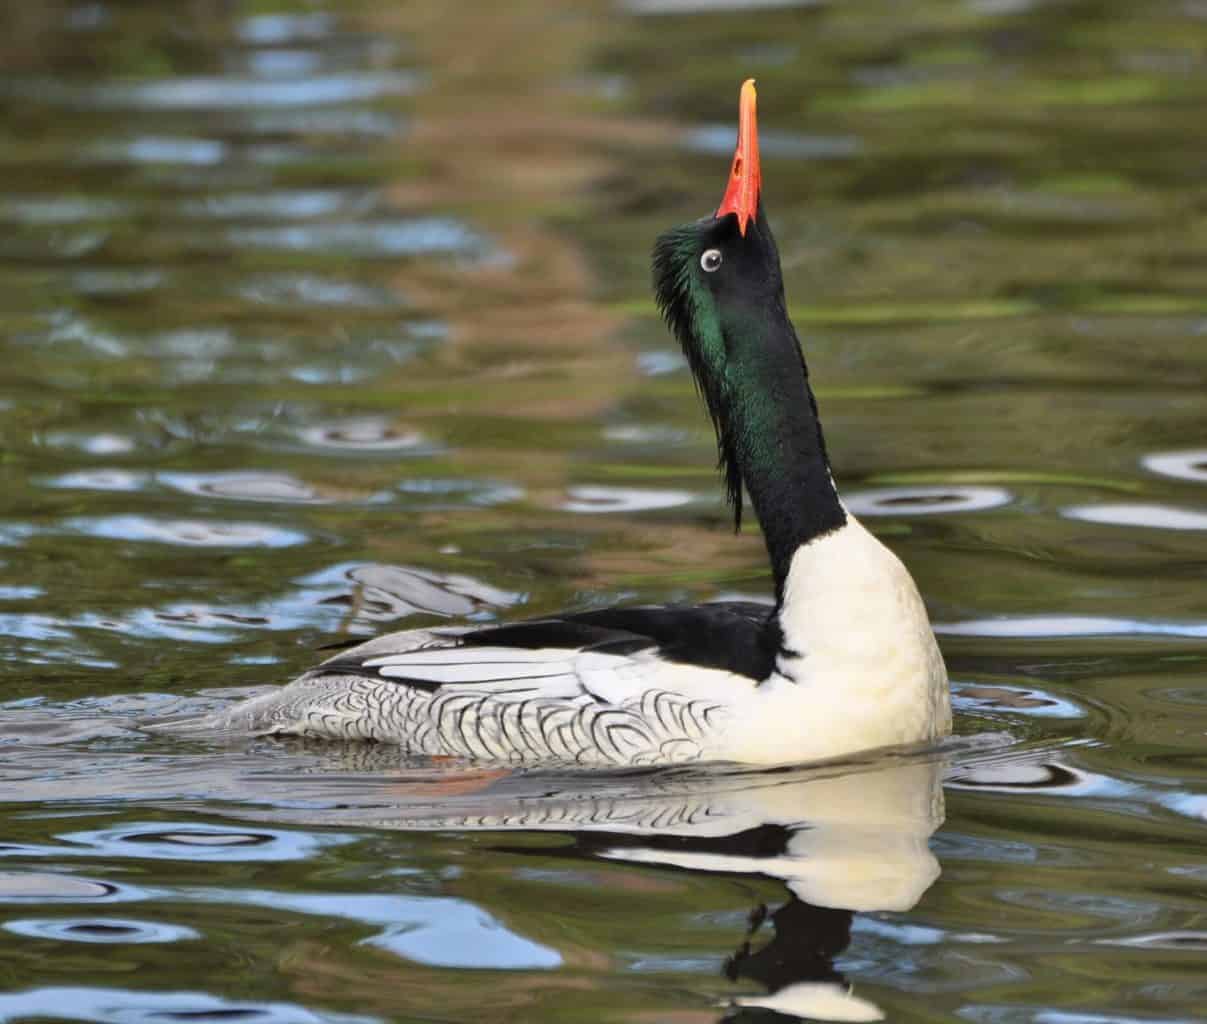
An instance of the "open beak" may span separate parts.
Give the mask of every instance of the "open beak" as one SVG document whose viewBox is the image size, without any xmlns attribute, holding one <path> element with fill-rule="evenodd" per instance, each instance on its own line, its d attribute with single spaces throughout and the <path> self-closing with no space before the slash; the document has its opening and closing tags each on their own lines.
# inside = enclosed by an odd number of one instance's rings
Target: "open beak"
<svg viewBox="0 0 1207 1024">
<path fill-rule="evenodd" d="M 731 213 L 737 214 L 740 232 L 744 237 L 748 221 L 757 218 L 761 181 L 760 161 L 757 130 L 756 95 L 754 79 L 747 79 L 742 85 L 740 97 L 738 138 L 729 181 L 722 203 L 715 214 L 719 218 Z"/>
</svg>

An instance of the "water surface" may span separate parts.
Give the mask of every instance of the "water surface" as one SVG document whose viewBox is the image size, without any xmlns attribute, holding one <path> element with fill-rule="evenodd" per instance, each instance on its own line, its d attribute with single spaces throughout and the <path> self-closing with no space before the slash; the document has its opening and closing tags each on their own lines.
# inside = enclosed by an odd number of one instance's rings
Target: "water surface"
<svg viewBox="0 0 1207 1024">
<path fill-rule="evenodd" d="M 1207 7 L 1197 1 L 1071 2 L 783 3 L 685 2 L 450 4 L 50 2 L 0 8 L 0 683 L 0 1021 L 486 1022 L 875 1020 L 1111 1024 L 1200 1020 L 1207 994 L 1204 532 L 1207 528 L 1207 184 Z M 442 621 L 491 621 L 566 608 L 768 594 L 769 580 L 757 530 L 729 535 L 705 417 L 648 295 L 647 249 L 660 229 L 712 210 L 723 186 L 738 82 L 759 77 L 767 196 L 840 483 L 853 509 L 906 560 L 927 598 L 954 681 L 957 738 L 941 750 L 767 773 L 717 767 L 606 774 L 517 774 L 400 762 L 387 748 L 265 742 L 189 743 L 139 732 L 140 719 L 217 706 L 304 669 L 323 643 Z"/>
</svg>

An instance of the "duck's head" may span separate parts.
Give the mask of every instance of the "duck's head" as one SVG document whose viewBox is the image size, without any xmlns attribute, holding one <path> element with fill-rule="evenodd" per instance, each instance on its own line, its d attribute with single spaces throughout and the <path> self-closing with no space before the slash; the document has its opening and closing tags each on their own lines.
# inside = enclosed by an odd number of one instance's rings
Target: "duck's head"
<svg viewBox="0 0 1207 1024">
<path fill-rule="evenodd" d="M 802 371 L 800 348 L 786 314 L 778 248 L 764 213 L 754 80 L 747 80 L 741 88 L 738 139 L 724 198 L 713 216 L 669 230 L 658 238 L 653 251 L 653 281 L 657 302 L 668 325 L 680 342 L 715 427 L 728 496 L 735 509 L 735 525 L 740 525 L 743 460 L 742 437 L 757 438 L 759 430 L 739 429 L 736 420 L 743 419 L 749 429 L 760 417 L 761 398 L 776 379 L 799 379 Z"/>
</svg>

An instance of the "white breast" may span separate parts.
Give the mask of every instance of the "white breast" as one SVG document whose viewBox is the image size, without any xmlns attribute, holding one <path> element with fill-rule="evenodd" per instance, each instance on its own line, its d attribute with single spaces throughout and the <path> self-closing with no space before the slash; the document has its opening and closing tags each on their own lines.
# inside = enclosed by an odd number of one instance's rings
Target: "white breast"
<svg viewBox="0 0 1207 1024">
<path fill-rule="evenodd" d="M 780 617 L 785 649 L 774 676 L 759 687 L 760 698 L 734 727 L 732 756 L 739 760 L 798 761 L 831 757 L 873 747 L 931 741 L 950 731 L 950 704 L 945 667 L 916 586 L 901 561 L 851 516 L 844 527 L 801 547 L 792 559 Z"/>
</svg>

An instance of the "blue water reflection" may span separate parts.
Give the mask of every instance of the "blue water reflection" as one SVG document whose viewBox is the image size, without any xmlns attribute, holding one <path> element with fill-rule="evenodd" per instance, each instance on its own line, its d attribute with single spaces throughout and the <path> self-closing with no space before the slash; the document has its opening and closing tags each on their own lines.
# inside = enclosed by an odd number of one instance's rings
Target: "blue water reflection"
<svg viewBox="0 0 1207 1024">
<path fill-rule="evenodd" d="M 295 1004 L 246 1000 L 230 1000 L 197 992 L 156 992 L 80 986 L 37 988 L 10 994 L 0 994 L 0 1022 L 15 1024 L 33 1018 L 82 1022 L 89 1024 L 166 1024 L 173 1021 L 216 1022 L 235 1020 L 252 1024 L 382 1024 L 381 1018 L 310 1010 Z"/>
<path fill-rule="evenodd" d="M 442 967 L 511 970 L 549 970 L 562 965 L 561 953 L 510 931 L 499 919 L 463 900 L 375 894 L 295 894 L 264 890 L 186 890 L 181 894 L 184 898 L 225 904 L 262 907 L 327 918 L 343 918 L 383 929 L 364 942 L 414 962 Z"/>
</svg>

